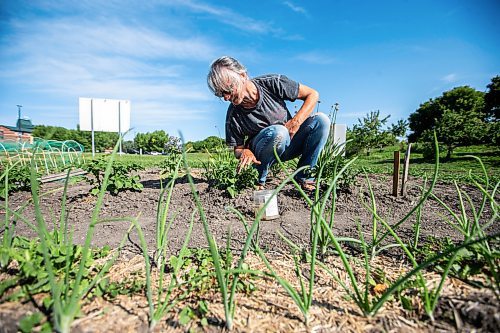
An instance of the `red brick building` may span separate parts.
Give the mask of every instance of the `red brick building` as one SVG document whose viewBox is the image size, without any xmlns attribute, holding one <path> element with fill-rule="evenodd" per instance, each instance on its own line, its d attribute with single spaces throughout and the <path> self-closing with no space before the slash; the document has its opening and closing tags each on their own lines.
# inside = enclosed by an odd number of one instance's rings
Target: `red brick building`
<svg viewBox="0 0 500 333">
<path fill-rule="evenodd" d="M 31 143 L 33 142 L 33 138 L 32 134 L 34 127 L 32 124 L 30 119 L 18 119 L 16 126 L 0 125 L 0 141 L 17 141 L 21 140 L 22 141 Z"/>
</svg>

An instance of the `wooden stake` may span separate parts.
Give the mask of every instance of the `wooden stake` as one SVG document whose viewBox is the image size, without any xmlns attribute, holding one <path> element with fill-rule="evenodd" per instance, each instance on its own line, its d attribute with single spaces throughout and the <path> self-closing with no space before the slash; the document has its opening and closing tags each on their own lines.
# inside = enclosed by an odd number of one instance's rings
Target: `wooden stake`
<svg viewBox="0 0 500 333">
<path fill-rule="evenodd" d="M 399 181 L 400 161 L 400 152 L 398 151 L 394 151 L 394 160 L 393 179 L 393 190 L 392 195 L 396 197 L 398 196 Z"/>
<path fill-rule="evenodd" d="M 411 147 L 411 143 L 409 143 L 408 146 L 405 156 L 403 168 L 403 175 L 401 187 L 401 196 L 407 195 L 406 194 L 406 187 L 408 178 L 409 168 L 410 157 Z"/>
</svg>

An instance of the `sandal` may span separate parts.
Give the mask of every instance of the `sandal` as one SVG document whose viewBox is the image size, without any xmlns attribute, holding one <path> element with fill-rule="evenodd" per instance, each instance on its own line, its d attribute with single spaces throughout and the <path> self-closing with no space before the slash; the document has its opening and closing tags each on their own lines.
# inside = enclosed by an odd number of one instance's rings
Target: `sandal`
<svg viewBox="0 0 500 333">
<path fill-rule="evenodd" d="M 307 180 L 297 180 L 298 183 L 305 192 L 314 192 L 316 189 L 316 182 L 313 180 L 309 180 L 305 179 Z"/>
<path fill-rule="evenodd" d="M 255 186 L 254 186 L 256 191 L 264 190 L 265 188 L 265 184 L 257 183 L 256 182 Z"/>
</svg>

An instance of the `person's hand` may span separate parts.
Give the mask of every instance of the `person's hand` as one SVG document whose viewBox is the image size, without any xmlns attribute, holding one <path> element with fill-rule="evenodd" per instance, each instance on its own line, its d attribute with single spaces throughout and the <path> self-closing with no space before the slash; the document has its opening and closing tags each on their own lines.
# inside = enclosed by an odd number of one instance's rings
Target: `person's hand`
<svg viewBox="0 0 500 333">
<path fill-rule="evenodd" d="M 238 173 L 245 168 L 255 163 L 260 165 L 261 163 L 262 162 L 258 161 L 253 153 L 250 149 L 243 149 L 241 154 L 239 158 L 239 163 L 237 169 L 236 168 L 237 173 Z"/>
<path fill-rule="evenodd" d="M 291 120 L 287 121 L 284 125 L 287 129 L 289 133 L 290 137 L 291 140 L 293 137 L 299 129 L 301 124 L 297 119 L 293 118 Z"/>
</svg>

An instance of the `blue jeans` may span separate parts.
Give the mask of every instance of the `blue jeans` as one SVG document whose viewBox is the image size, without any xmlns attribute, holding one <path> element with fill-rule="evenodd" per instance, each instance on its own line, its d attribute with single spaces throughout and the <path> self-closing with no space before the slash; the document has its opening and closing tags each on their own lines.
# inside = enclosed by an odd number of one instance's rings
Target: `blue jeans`
<svg viewBox="0 0 500 333">
<path fill-rule="evenodd" d="M 282 125 L 272 125 L 260 131 L 251 141 L 250 148 L 256 157 L 261 163 L 260 165 L 254 164 L 259 174 L 259 183 L 264 185 L 271 165 L 276 161 L 274 153 L 274 145 L 278 155 L 282 161 L 290 160 L 300 156 L 298 164 L 298 168 L 307 165 L 313 168 L 316 164 L 319 156 L 328 138 L 330 130 L 330 120 L 324 113 L 316 113 L 305 120 L 291 140 L 288 130 Z M 295 178 L 300 181 L 308 179 L 308 169 L 298 172 Z"/>
</svg>

